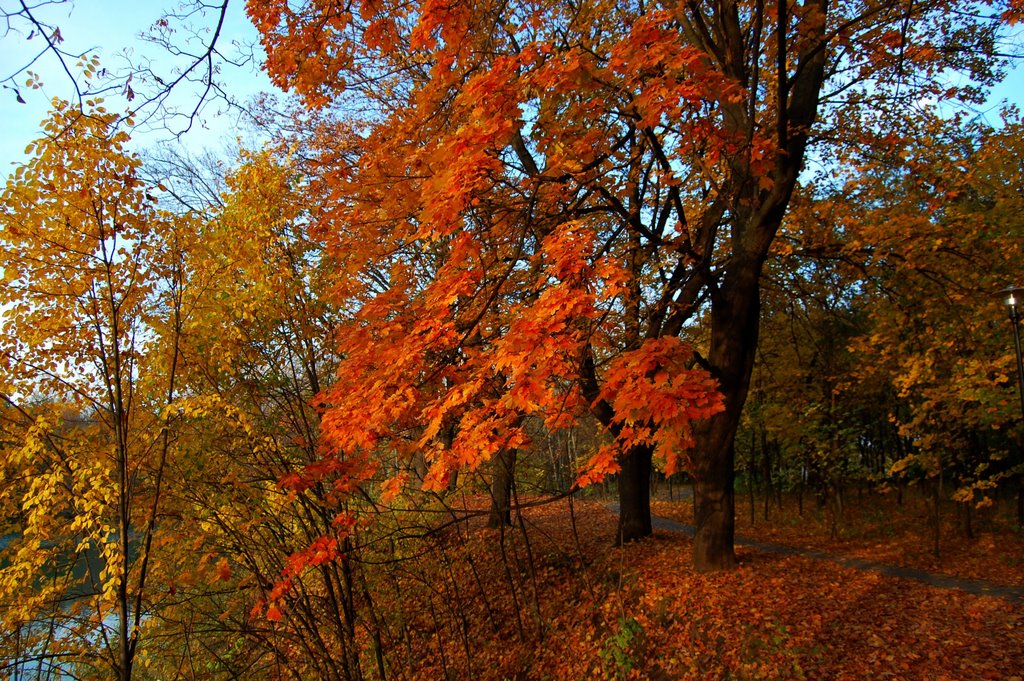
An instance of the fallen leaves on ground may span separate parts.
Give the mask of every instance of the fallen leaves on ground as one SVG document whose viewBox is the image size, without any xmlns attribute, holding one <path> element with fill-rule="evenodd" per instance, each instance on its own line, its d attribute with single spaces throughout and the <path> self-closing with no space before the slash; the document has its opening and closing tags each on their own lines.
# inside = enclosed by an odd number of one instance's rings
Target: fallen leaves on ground
<svg viewBox="0 0 1024 681">
<path fill-rule="evenodd" d="M 943 504 L 938 556 L 934 552 L 933 526 L 929 524 L 929 501 L 912 489 L 906 493 L 902 504 L 897 503 L 895 495 L 869 492 L 851 497 L 835 521 L 836 536 L 832 537 L 833 511 L 816 504 L 813 498 L 805 499 L 802 515 L 795 498 L 786 495 L 781 508 L 775 499 L 769 503 L 769 521 L 763 519 L 763 499 L 758 499 L 753 523 L 746 499 L 737 498 L 736 536 L 789 546 L 827 551 L 845 557 L 852 557 L 959 578 L 984 580 L 1012 586 L 1024 586 L 1024 534 L 996 508 L 974 510 L 974 537 L 966 537 L 962 523 L 963 509 L 956 509 L 953 503 Z M 688 499 L 652 501 L 652 513 L 686 524 L 692 524 L 692 502 Z"/>
<path fill-rule="evenodd" d="M 554 679 L 696 679 L 719 678 L 760 679 L 828 678 L 963 679 L 1010 678 L 1024 668 L 1024 612 L 1021 605 L 992 597 L 979 597 L 800 557 L 770 555 L 739 549 L 740 569 L 722 574 L 697 574 L 690 563 L 691 540 L 679 533 L 664 533 L 617 549 L 611 545 L 617 518 L 596 502 L 576 502 L 572 517 L 564 501 L 523 511 L 522 527 L 507 528 L 503 534 L 470 524 L 445 551 L 441 578 L 419 594 L 430 603 L 405 602 L 407 612 L 424 613 L 406 643 L 411 651 L 407 678 Z"/>
</svg>

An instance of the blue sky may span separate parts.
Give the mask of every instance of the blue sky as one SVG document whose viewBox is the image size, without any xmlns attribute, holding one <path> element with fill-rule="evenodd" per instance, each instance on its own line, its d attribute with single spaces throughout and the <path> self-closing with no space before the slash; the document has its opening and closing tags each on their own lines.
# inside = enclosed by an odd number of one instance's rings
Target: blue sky
<svg viewBox="0 0 1024 681">
<path fill-rule="evenodd" d="M 58 27 L 64 40 L 62 46 L 67 52 L 97 54 L 103 67 L 115 72 L 125 69 L 129 60 L 137 64 L 149 59 L 165 78 L 178 63 L 159 47 L 146 42 L 139 35 L 149 30 L 167 8 L 176 8 L 179 2 L 149 2 L 138 0 L 79 0 L 73 3 L 41 7 L 40 19 Z M 52 97 L 70 98 L 73 94 L 68 78 L 53 55 L 45 54 L 31 67 L 42 76 L 44 88 L 36 90 L 23 87 L 26 77 L 23 73 L 16 80 L 24 104 L 18 103 L 14 90 L 0 90 L 0 178 L 9 175 L 13 163 L 25 161 L 24 148 L 39 135 L 39 124 L 47 115 Z M 238 114 L 225 111 L 224 102 L 213 100 L 205 109 L 194 127 L 180 139 L 193 150 L 209 147 L 218 148 L 235 137 L 237 129 Z M 30 62 L 43 45 L 38 35 L 26 42 L 28 28 L 22 25 L 25 30 L 0 37 L 0 78 L 6 78 L 13 70 Z M 274 90 L 266 77 L 256 66 L 240 68 L 224 64 L 222 78 L 228 95 L 243 101 L 262 91 Z M 255 43 L 258 35 L 245 16 L 242 0 L 231 0 L 225 25 L 218 46 L 233 57 L 235 44 Z M 149 145 L 171 137 L 167 131 L 138 129 L 132 133 L 137 145 Z M 142 101 L 137 97 L 130 103 L 118 92 L 105 94 L 105 104 L 110 111 L 122 111 Z M 210 31 L 216 24 L 216 16 L 211 13 L 204 17 L 193 17 L 192 24 L 201 31 Z M 195 106 L 196 96 L 186 88 L 179 92 L 174 103 L 180 108 Z M 131 85 L 141 93 L 145 86 L 136 80 Z M 181 40 L 186 32 L 179 30 L 173 39 Z"/>
<path fill-rule="evenodd" d="M 175 65 L 165 51 L 142 40 L 138 35 L 149 30 L 166 8 L 177 6 L 177 2 L 148 2 L 137 0 L 78 0 L 77 2 L 43 7 L 38 11 L 44 20 L 60 27 L 65 49 L 71 52 L 87 52 L 100 55 L 102 66 L 115 70 L 123 68 L 128 58 L 136 62 L 149 58 L 166 73 Z M 43 75 L 45 86 L 40 91 L 19 86 L 19 93 L 26 103 L 19 104 L 12 90 L 0 90 L 0 177 L 7 176 L 16 163 L 25 161 L 24 148 L 38 136 L 39 123 L 47 114 L 52 96 L 71 97 L 69 82 L 52 55 L 46 54 L 33 68 Z M 237 113 L 224 113 L 226 106 L 214 100 L 203 112 L 196 126 L 179 139 L 194 152 L 206 147 L 217 149 L 233 142 L 238 129 Z M 41 44 L 38 36 L 26 43 L 26 33 L 11 32 L 0 38 L 0 78 L 31 60 Z M 230 96 L 243 101 L 259 92 L 273 90 L 266 76 L 254 68 L 237 68 L 225 65 L 222 79 Z M 230 0 L 228 17 L 219 45 L 230 52 L 233 41 L 243 44 L 256 42 L 256 32 L 244 15 L 242 0 Z M 997 103 L 1004 99 L 1018 105 L 1024 104 L 1024 67 L 1020 67 L 993 94 L 987 119 L 993 123 L 998 122 Z M 137 146 L 151 145 L 169 137 L 166 130 L 136 130 L 132 133 Z M 106 97 L 107 109 L 122 111 L 129 103 L 115 93 Z M 179 106 L 191 106 L 196 98 L 184 89 L 176 95 Z M 195 25 L 209 29 L 215 26 L 216 16 L 195 18 Z M 173 38 L 180 41 L 184 34 L 179 31 Z M 26 78 L 22 75 L 17 79 L 20 86 Z"/>
</svg>

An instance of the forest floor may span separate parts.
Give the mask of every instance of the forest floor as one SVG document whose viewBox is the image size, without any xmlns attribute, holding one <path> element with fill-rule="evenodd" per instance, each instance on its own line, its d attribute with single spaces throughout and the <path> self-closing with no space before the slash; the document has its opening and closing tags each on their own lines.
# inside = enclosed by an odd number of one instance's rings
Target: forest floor
<svg viewBox="0 0 1024 681">
<path fill-rule="evenodd" d="M 1024 532 L 1010 516 L 1010 503 L 1004 502 L 1002 508 L 972 509 L 972 537 L 964 529 L 965 509 L 951 502 L 941 503 L 937 554 L 930 499 L 911 487 L 900 504 L 894 493 L 850 492 L 840 514 L 830 505 L 819 505 L 813 497 L 805 498 L 802 511 L 796 496 L 771 497 L 766 513 L 764 497 L 755 498 L 753 515 L 748 497 L 737 496 L 736 535 L 746 539 L 828 553 L 840 557 L 914 569 L 936 575 L 968 580 L 981 580 L 1013 587 L 1024 587 Z M 652 513 L 688 525 L 693 523 L 692 499 L 685 495 L 681 500 L 652 500 Z"/>
<path fill-rule="evenodd" d="M 419 656 L 413 678 L 546 679 L 1003 679 L 1021 681 L 1024 671 L 1024 603 L 935 586 L 805 556 L 769 553 L 738 545 L 739 569 L 722 574 L 698 574 L 691 566 L 692 539 L 680 532 L 656 530 L 653 537 L 621 547 L 612 546 L 617 517 L 599 500 L 575 500 L 572 514 L 564 500 L 524 510 L 522 526 L 500 533 L 477 526 L 467 527 L 460 550 L 476 556 L 472 579 L 460 578 L 457 566 L 451 578 L 464 583 L 463 603 L 484 601 L 486 616 L 461 607 L 462 629 L 476 632 L 459 644 L 453 632 L 444 644 L 434 635 L 435 654 Z M 949 540 L 936 563 L 918 557 L 913 541 L 892 530 L 892 547 L 848 519 L 845 539 L 831 540 L 827 518 L 820 534 L 808 527 L 815 514 L 805 509 L 806 526 L 797 529 L 776 512 L 784 530 L 771 530 L 771 523 L 739 524 L 738 533 L 766 540 L 800 542 L 806 547 L 935 569 L 967 578 L 992 578 L 1008 585 L 1022 584 L 1022 568 L 1012 562 L 1019 538 L 981 534 L 970 544 Z M 690 501 L 655 502 L 655 513 L 686 522 Z M 999 569 L 982 570 L 985 557 Z M 954 551 L 966 551 L 962 566 Z M 487 597 L 473 599 L 474 587 Z M 908 507 L 908 520 L 918 519 Z"/>
</svg>

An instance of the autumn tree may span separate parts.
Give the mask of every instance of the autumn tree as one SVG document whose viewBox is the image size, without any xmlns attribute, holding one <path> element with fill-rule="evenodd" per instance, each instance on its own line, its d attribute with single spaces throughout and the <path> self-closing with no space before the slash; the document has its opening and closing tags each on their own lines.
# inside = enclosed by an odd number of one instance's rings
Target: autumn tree
<svg viewBox="0 0 1024 681">
<path fill-rule="evenodd" d="M 759 349 L 755 381 L 761 391 L 749 414 L 793 456 L 782 466 L 799 471 L 822 492 L 840 493 L 845 482 L 868 480 L 901 487 L 912 480 L 928 490 L 934 545 L 938 546 L 939 508 L 950 496 L 956 501 L 965 532 L 970 533 L 972 508 L 990 503 L 996 490 L 1014 481 L 1019 464 L 1014 435 L 1015 409 L 1011 346 L 996 330 L 1002 316 L 994 293 L 1014 278 L 1019 257 L 1019 220 L 1015 215 L 1019 192 L 1019 116 L 1010 110 L 996 126 L 971 118 L 922 111 L 902 122 L 903 132 L 852 152 L 847 165 L 822 176 L 795 199 L 770 256 L 766 281 L 766 335 Z"/>
<path fill-rule="evenodd" d="M 994 328 L 1004 318 L 995 293 L 1018 275 L 1020 258 L 1020 116 L 1012 112 L 996 129 L 979 121 L 936 120 L 922 126 L 917 142 L 887 151 L 900 157 L 847 182 L 843 196 L 830 209 L 843 211 L 848 240 L 845 256 L 865 267 L 865 299 L 870 302 L 870 327 L 853 345 L 863 360 L 857 373 L 868 380 L 885 380 L 900 402 L 892 417 L 911 447 L 900 459 L 896 471 L 917 467 L 935 482 L 936 509 L 941 478 L 949 478 L 957 500 L 969 505 L 985 500 L 998 481 L 1016 478 L 1020 469 L 1019 443 L 1013 441 L 1014 420 L 1018 419 L 1011 343 Z"/>
<path fill-rule="evenodd" d="M 867 299 L 858 294 L 863 284 L 860 270 L 844 260 L 836 234 L 813 220 L 811 226 L 800 222 L 806 203 L 797 199 L 769 257 L 763 282 L 762 334 L 752 379 L 752 399 L 748 401 L 746 430 L 738 441 L 746 456 L 748 485 L 759 477 L 765 490 L 763 517 L 768 521 L 770 497 L 781 503 L 784 489 L 795 490 L 802 513 L 805 491 L 812 490 L 821 505 L 828 502 L 830 518 L 837 523 L 841 519 L 846 485 L 884 476 L 896 450 L 877 451 L 892 441 L 895 430 L 888 419 L 892 392 L 883 381 L 864 380 L 857 369 L 869 359 L 856 354 L 849 346 L 868 329 Z M 826 250 L 814 237 L 827 235 L 833 248 Z"/>
<path fill-rule="evenodd" d="M 541 412 L 552 427 L 586 407 L 616 435 L 617 448 L 598 454 L 580 480 L 620 471 L 621 539 L 649 534 L 648 483 L 652 454 L 678 465 L 686 445 L 697 442 L 690 466 L 697 496 L 695 563 L 701 570 L 733 566 L 733 443 L 749 383 L 757 339 L 761 269 L 800 176 L 809 143 L 876 133 L 909 102 L 961 95 L 937 77 L 945 69 L 960 69 L 983 82 L 993 76 L 987 55 L 999 23 L 952 2 L 817 2 L 800 3 L 534 3 L 487 5 L 367 2 L 344 8 L 325 1 L 248 3 L 248 11 L 263 35 L 268 70 L 277 84 L 295 89 L 310 107 L 334 107 L 355 117 L 365 140 L 358 163 L 334 165 L 326 158 L 321 230 L 334 252 L 349 254 L 354 272 L 369 262 L 385 273 L 380 294 L 364 302 L 361 343 L 394 368 L 387 373 L 344 378 L 375 393 L 359 435 L 340 427 L 356 406 L 337 399 L 327 418 L 338 427 L 338 447 L 351 452 L 419 419 L 432 437 L 459 409 L 460 434 L 448 448 L 424 438 L 438 483 L 459 465 L 473 465 L 521 437 L 512 420 L 522 411 Z M 711 328 L 706 350 L 693 356 L 680 340 L 705 312 Z M 425 280 L 412 278 L 412 268 L 443 247 L 446 262 Z M 724 409 L 686 406 L 704 404 L 712 388 L 724 395 Z M 467 361 L 495 366 L 502 375 L 464 371 Z M 714 378 L 714 386 L 685 368 L 693 363 Z M 422 403 L 424 386 L 436 391 L 430 406 Z M 511 319 L 498 338 L 499 319 Z"/>
<path fill-rule="evenodd" d="M 434 581 L 447 585 L 443 562 L 452 560 L 425 525 L 448 510 L 431 494 L 394 499 L 393 486 L 380 484 L 400 471 L 415 476 L 416 462 L 400 461 L 389 452 L 341 457 L 324 442 L 317 395 L 330 388 L 338 369 L 333 336 L 346 319 L 327 294 L 337 264 L 309 234 L 309 214 L 320 188 L 305 161 L 316 141 L 241 154 L 242 164 L 226 177 L 225 188 L 186 257 L 187 279 L 182 347 L 182 398 L 175 402 L 182 454 L 170 463 L 182 505 L 181 529 L 188 540 L 178 556 L 167 556 L 164 562 L 178 568 L 172 581 L 174 592 L 149 629 L 153 638 L 181 641 L 188 652 L 189 668 L 205 665 L 232 674 L 279 674 L 299 678 L 352 679 L 369 675 L 371 666 L 384 678 L 383 664 L 405 657 L 394 642 L 409 636 L 406 617 L 421 617 L 412 598 L 434 602 Z M 150 667 L 169 677 L 184 671 L 183 657 L 167 650 Z M 465 617 L 463 597 L 439 603 L 446 617 Z M 345 135 L 325 122 L 325 132 Z"/>
<path fill-rule="evenodd" d="M 50 118 L 43 123 L 46 136 L 31 145 L 32 160 L 17 169 L 4 190 L 0 258 L 2 269 L 2 397 L 5 404 L 7 440 L 3 462 L 6 548 L 0 583 L 4 607 L 4 630 L 29 633 L 21 654 L 61 673 L 100 667 L 120 679 L 130 679 L 140 646 L 140 626 L 150 607 L 151 562 L 165 486 L 164 473 L 172 446 L 171 423 L 165 407 L 176 398 L 181 281 L 178 226 L 155 208 L 154 190 L 138 179 L 139 160 L 124 149 L 128 134 L 113 127 L 120 120 L 95 101 L 85 116 L 66 102 L 56 101 Z M 168 345 L 157 347 L 155 338 L 166 331 Z"/>
<path fill-rule="evenodd" d="M 177 567 L 173 595 L 152 628 L 154 637 L 185 642 L 191 665 L 208 665 L 230 674 L 261 674 L 284 670 L 296 678 L 348 679 L 361 677 L 355 617 L 365 615 L 369 597 L 360 593 L 358 564 L 363 552 L 353 544 L 356 500 L 349 498 L 354 479 L 366 482 L 373 474 L 337 470 L 324 454 L 316 396 L 332 382 L 337 359 L 330 342 L 341 315 L 325 296 L 331 263 L 308 233 L 307 209 L 313 202 L 300 160 L 305 148 L 283 146 L 239 154 L 240 164 L 223 178 L 224 192 L 212 199 L 184 262 L 189 286 L 185 292 L 181 376 L 184 395 L 172 405 L 179 417 L 181 455 L 171 462 L 187 549 L 165 561 Z M 158 668 L 168 677 L 181 672 L 182 657 L 173 651 L 163 651 Z M 178 196 L 189 196 L 189 182 L 178 182 Z"/>
</svg>

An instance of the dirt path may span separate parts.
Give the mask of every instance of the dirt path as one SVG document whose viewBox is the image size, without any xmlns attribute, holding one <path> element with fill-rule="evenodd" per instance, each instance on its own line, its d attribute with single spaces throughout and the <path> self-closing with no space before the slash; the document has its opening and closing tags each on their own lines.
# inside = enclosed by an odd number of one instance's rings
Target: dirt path
<svg viewBox="0 0 1024 681">
<path fill-rule="evenodd" d="M 852 557 L 844 556 L 824 551 L 796 547 L 760 541 L 744 537 L 736 537 L 735 545 L 748 547 L 764 553 L 799 556 L 819 560 L 829 561 L 845 567 L 866 571 L 876 572 L 886 576 L 909 579 L 940 588 L 955 589 L 976 595 L 1000 597 L 1015 602 L 1024 602 L 1024 588 L 1001 585 L 983 580 L 965 579 L 935 574 L 912 568 L 903 567 Z M 692 537 L 695 531 L 694 527 L 664 517 L 652 516 L 652 525 L 655 529 L 683 533 Z M 610 503 L 608 508 L 618 513 L 618 504 Z"/>
</svg>

